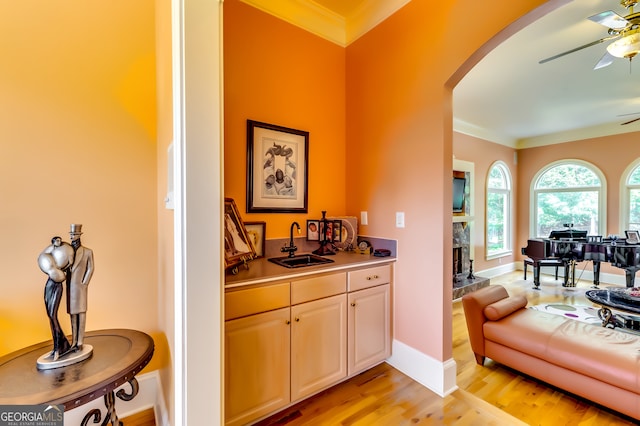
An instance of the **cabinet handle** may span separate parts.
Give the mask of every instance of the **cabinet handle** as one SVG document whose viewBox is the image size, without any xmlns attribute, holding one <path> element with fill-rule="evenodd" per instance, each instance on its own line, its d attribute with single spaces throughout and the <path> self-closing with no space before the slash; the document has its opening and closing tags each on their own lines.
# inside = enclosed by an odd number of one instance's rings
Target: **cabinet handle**
<svg viewBox="0 0 640 426">
<path fill-rule="evenodd" d="M 296 322 L 299 322 L 300 320 L 299 316 L 298 318 L 297 316 L 295 319 Z"/>
<path fill-rule="evenodd" d="M 290 323 L 290 320 L 286 320 L 286 325 L 290 325 L 291 321 Z"/>
<path fill-rule="evenodd" d="M 368 276 L 367 275 L 366 280 L 370 280 L 379 278 L 379 276 L 378 275 L 374 275 L 372 276 Z"/>
<path fill-rule="evenodd" d="M 378 275 L 374 275 L 373 278 L 376 279 L 380 277 Z"/>
<path fill-rule="evenodd" d="M 356 305 L 356 302 L 352 302 L 351 305 L 353 307 L 357 306 Z"/>
<path fill-rule="evenodd" d="M 366 280 L 370 280 L 373 278 L 369 276 L 368 277 L 367 275 Z"/>
</svg>

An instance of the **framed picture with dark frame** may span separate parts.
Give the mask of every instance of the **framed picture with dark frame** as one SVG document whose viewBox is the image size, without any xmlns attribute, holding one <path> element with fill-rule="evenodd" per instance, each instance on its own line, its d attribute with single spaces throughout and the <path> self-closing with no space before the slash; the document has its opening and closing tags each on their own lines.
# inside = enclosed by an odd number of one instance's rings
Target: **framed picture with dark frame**
<svg viewBox="0 0 640 426">
<path fill-rule="evenodd" d="M 247 120 L 247 203 L 246 212 L 251 213 L 308 213 L 308 156 L 309 132 L 251 120 Z"/>
<path fill-rule="evenodd" d="M 636 244 L 640 243 L 640 232 L 635 230 L 626 230 L 625 232 L 626 238 L 626 242 L 629 244 Z"/>
<path fill-rule="evenodd" d="M 319 220 L 307 220 L 307 238 L 305 238 L 309 241 L 319 241 L 320 231 L 319 233 L 320 225 Z"/>
<path fill-rule="evenodd" d="M 340 220 L 333 220 L 333 231 L 332 242 L 341 242 L 342 240 L 342 221 Z"/>
<path fill-rule="evenodd" d="M 249 239 L 253 245 L 256 253 L 256 258 L 264 257 L 265 253 L 265 244 L 266 226 L 266 222 L 262 221 L 253 221 L 249 222 L 244 222 L 245 228 L 249 237 Z"/>
<path fill-rule="evenodd" d="M 334 221 L 320 221 L 320 228 L 319 226 L 320 234 L 320 240 L 322 241 L 333 242 L 334 240 Z M 325 224 L 326 222 L 326 226 L 325 228 Z"/>
<path fill-rule="evenodd" d="M 255 249 L 246 231 L 244 224 L 241 219 L 236 205 L 233 199 L 229 198 L 225 198 L 224 219 L 224 238 L 225 268 L 227 268 L 248 261 L 254 258 L 256 254 Z"/>
</svg>

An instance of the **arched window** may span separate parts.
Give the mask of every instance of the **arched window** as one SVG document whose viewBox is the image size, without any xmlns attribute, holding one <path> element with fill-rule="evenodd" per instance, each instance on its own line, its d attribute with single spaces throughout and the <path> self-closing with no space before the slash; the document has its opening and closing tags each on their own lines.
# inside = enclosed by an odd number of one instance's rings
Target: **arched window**
<svg viewBox="0 0 640 426">
<path fill-rule="evenodd" d="M 537 174 L 532 183 L 532 235 L 541 238 L 547 238 L 552 230 L 561 230 L 572 224 L 574 230 L 587 230 L 589 235 L 604 235 L 606 219 L 606 187 L 604 175 L 594 166 L 586 162 L 578 160 L 563 160 L 552 164 L 543 169 Z"/>
<path fill-rule="evenodd" d="M 511 179 L 508 167 L 502 162 L 497 162 L 490 168 L 487 180 L 486 213 L 486 252 L 487 258 L 494 258 L 511 253 L 511 235 L 512 213 L 511 197 L 512 188 Z"/>
<path fill-rule="evenodd" d="M 640 159 L 638 159 L 627 168 L 627 172 L 623 174 L 624 184 L 621 200 L 621 206 L 620 210 L 624 215 L 621 221 L 622 228 L 626 230 L 640 230 Z"/>
</svg>

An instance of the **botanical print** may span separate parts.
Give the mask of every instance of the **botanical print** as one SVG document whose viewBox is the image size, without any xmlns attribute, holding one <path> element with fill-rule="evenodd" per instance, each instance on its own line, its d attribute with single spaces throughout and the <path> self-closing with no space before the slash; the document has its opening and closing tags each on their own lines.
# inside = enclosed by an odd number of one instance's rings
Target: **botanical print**
<svg viewBox="0 0 640 426">
<path fill-rule="evenodd" d="M 261 141 L 262 151 L 264 154 L 264 162 L 263 169 L 264 183 L 262 187 L 262 197 L 276 199 L 297 199 L 297 178 L 296 170 L 297 164 L 298 143 L 292 142 L 285 143 L 269 137 L 263 137 Z"/>
</svg>

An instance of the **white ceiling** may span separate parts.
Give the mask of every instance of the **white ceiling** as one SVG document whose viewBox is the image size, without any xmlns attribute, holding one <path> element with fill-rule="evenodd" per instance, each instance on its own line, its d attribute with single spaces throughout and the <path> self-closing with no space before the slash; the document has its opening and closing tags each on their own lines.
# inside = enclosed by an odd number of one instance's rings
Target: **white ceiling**
<svg viewBox="0 0 640 426">
<path fill-rule="evenodd" d="M 467 74 L 454 90 L 454 128 L 458 131 L 499 143 L 520 148 L 627 132 L 640 131 L 640 121 L 621 127 L 622 122 L 640 117 L 640 87 L 637 83 L 640 75 L 640 57 L 633 61 L 618 58 L 610 66 L 597 70 L 592 70 L 604 53 L 608 42 L 596 45 L 543 64 L 538 61 L 607 36 L 607 28 L 588 20 L 589 16 L 611 9 L 623 16 L 630 14 L 615 0 L 575 0 L 530 25 L 498 46 Z M 350 21 L 365 14 L 375 15 L 378 23 L 382 12 L 387 17 L 409 0 L 281 0 L 274 2 L 269 4 L 279 4 L 278 9 L 285 3 L 304 3 L 341 17 L 344 26 L 349 27 Z M 371 27 L 371 19 L 368 27 L 347 29 L 346 45 Z M 241 0 L 251 4 L 261 0 Z M 291 22 L 304 28 L 305 23 Z M 277 12 L 266 10 L 282 18 Z M 314 33 L 323 36 L 315 28 Z"/>
<path fill-rule="evenodd" d="M 543 64 L 538 61 L 600 39 L 607 36 L 607 28 L 586 18 L 602 11 L 613 10 L 624 17 L 628 12 L 615 0 L 575 0 L 542 18 L 508 39 L 481 61 L 454 89 L 454 115 L 458 129 L 487 139 L 519 147 L 532 146 L 640 130 L 640 121 L 621 127 L 621 123 L 640 116 L 640 57 L 633 61 L 617 59 L 607 67 L 596 70 L 592 69 L 606 51 L 607 41 Z M 639 113 L 635 115 L 621 116 L 629 113 Z"/>
</svg>

